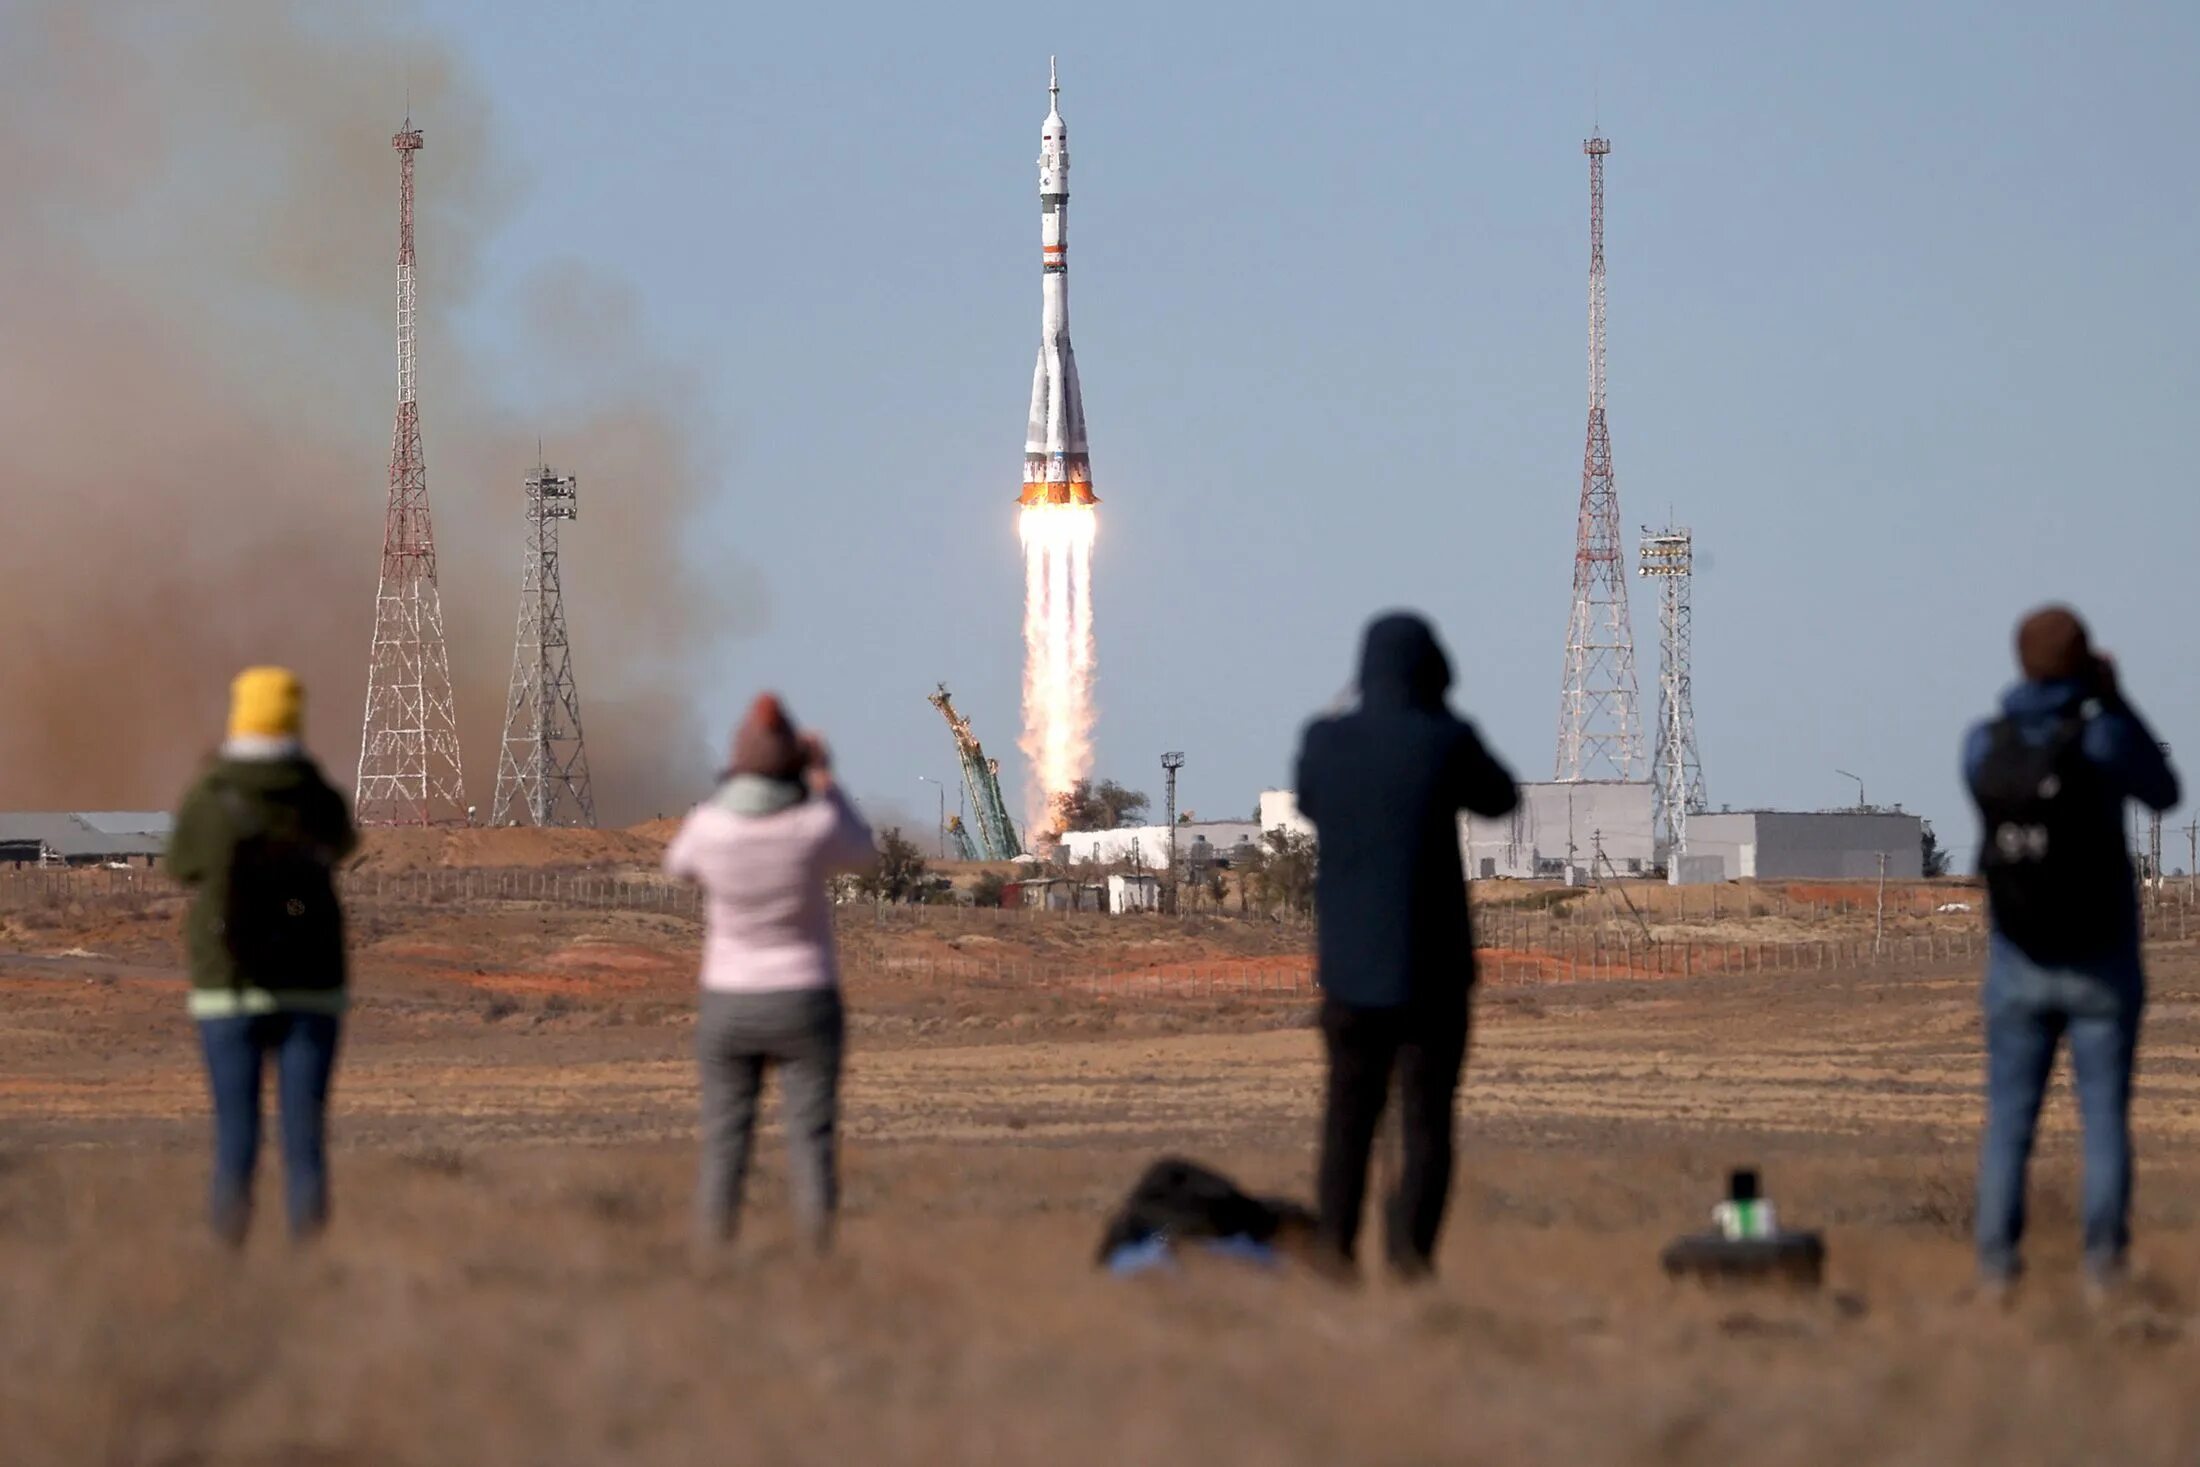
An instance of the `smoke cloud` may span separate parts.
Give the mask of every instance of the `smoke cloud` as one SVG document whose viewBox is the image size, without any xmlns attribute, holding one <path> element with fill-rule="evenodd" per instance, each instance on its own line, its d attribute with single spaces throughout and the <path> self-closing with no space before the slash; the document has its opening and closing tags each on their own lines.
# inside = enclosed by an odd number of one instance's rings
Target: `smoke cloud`
<svg viewBox="0 0 2200 1467">
<path fill-rule="evenodd" d="M 465 67 L 429 44 L 378 29 L 344 5 L 238 0 L 216 7 L 16 0 L 0 65 L 0 190 L 12 205 L 0 214 L 0 506 L 0 808 L 164 808 L 219 734 L 228 677 L 247 662 L 285 662 L 307 680 L 309 739 L 335 782 L 348 790 L 357 756 L 394 399 L 395 132 L 405 86 L 428 143 L 419 164 L 422 421 L 470 800 L 491 804 L 520 573 L 522 481 L 543 436 L 553 465 L 580 477 L 581 517 L 565 534 L 565 587 L 599 813 L 609 824 L 679 809 L 715 762 L 695 732 L 688 689 L 705 652 L 762 621 L 761 591 L 739 567 L 694 568 L 683 556 L 684 534 L 710 480 L 690 425 L 702 419 L 693 375 L 651 348 L 625 289 L 577 263 L 503 293 L 520 302 L 527 399 L 516 401 L 442 329 L 483 286 L 483 249 L 529 187 L 495 147 L 499 123 Z"/>
</svg>

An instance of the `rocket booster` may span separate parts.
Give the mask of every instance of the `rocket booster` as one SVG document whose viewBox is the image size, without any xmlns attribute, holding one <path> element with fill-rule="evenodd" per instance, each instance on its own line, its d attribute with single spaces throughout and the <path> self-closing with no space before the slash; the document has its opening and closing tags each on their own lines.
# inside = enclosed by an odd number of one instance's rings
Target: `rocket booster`
<svg viewBox="0 0 2200 1467">
<path fill-rule="evenodd" d="M 1066 259 L 1069 161 L 1065 126 L 1058 108 L 1058 80 L 1050 57 L 1050 111 L 1043 125 L 1038 186 L 1042 208 L 1042 336 L 1035 370 L 1020 505 L 1094 504 L 1079 380 L 1068 330 Z"/>
</svg>

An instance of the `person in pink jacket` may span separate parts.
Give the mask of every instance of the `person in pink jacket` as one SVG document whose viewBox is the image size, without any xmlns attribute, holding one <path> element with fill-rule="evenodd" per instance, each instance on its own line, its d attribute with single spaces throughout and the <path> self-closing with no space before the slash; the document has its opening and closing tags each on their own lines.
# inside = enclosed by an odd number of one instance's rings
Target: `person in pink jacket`
<svg viewBox="0 0 2200 1467">
<path fill-rule="evenodd" d="M 798 733 L 776 695 L 759 696 L 735 734 L 732 764 L 717 790 L 688 815 L 664 856 L 666 874 L 700 884 L 707 896 L 697 1041 L 700 1074 L 702 1150 L 698 1199 L 699 1237 L 706 1248 L 730 1239 L 736 1228 L 764 1073 L 774 1063 L 780 1068 L 795 1204 L 807 1240 L 820 1252 L 829 1246 L 837 1200 L 835 1133 L 845 1027 L 828 883 L 835 874 L 862 869 L 876 859 L 870 830 L 836 783 L 825 746 L 815 735 Z"/>
</svg>

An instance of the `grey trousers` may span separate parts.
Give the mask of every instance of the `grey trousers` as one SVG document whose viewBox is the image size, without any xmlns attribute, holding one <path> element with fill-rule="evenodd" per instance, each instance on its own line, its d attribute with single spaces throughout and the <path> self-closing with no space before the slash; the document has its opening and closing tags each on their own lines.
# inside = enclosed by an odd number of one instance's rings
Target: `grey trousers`
<svg viewBox="0 0 2200 1467">
<path fill-rule="evenodd" d="M 704 990 L 696 1029 L 701 1088 L 701 1155 L 697 1220 L 700 1239 L 710 1243 L 731 1237 L 737 1225 L 765 1070 L 776 1062 L 781 1072 L 783 1121 L 789 1146 L 792 1193 L 798 1221 L 812 1246 L 828 1246 L 837 1200 L 835 1141 L 838 1083 L 844 1047 L 845 1021 L 839 993 L 830 989 L 741 993 Z"/>
</svg>

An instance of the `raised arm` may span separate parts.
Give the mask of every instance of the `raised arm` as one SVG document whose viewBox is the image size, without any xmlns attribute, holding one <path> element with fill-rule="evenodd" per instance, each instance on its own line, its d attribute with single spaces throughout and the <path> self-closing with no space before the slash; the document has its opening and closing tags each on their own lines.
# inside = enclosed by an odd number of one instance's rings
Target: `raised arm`
<svg viewBox="0 0 2200 1467">
<path fill-rule="evenodd" d="M 1519 799 L 1517 786 L 1511 773 L 1488 752 L 1472 725 L 1463 722 L 1453 749 L 1449 781 L 1457 807 L 1485 817 L 1509 815 L 1517 806 Z"/>
<path fill-rule="evenodd" d="M 830 750 L 819 735 L 808 733 L 802 738 L 807 759 L 804 776 L 825 826 L 821 834 L 820 861 L 826 871 L 835 873 L 865 870 L 878 858 L 872 832 L 839 785 L 833 771 Z"/>
<path fill-rule="evenodd" d="M 2138 712 L 2117 693 L 2103 699 L 2100 713 L 2087 722 L 2083 747 L 2088 758 L 2108 772 L 2121 794 L 2157 811 L 2165 811 L 2177 803 L 2181 793 L 2178 778 L 2155 735 Z"/>
<path fill-rule="evenodd" d="M 830 813 L 830 824 L 823 838 L 821 856 L 825 869 L 835 873 L 859 871 L 869 867 L 878 857 L 872 830 L 840 788 L 835 785 L 814 797 L 818 805 Z"/>
<path fill-rule="evenodd" d="M 1308 725 L 1303 732 L 1294 772 L 1294 797 L 1298 813 L 1319 828 L 1327 798 L 1325 772 L 1327 761 L 1325 757 L 1328 729 L 1327 721 L 1317 721 Z"/>
</svg>

